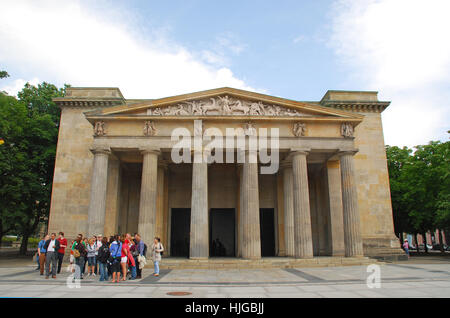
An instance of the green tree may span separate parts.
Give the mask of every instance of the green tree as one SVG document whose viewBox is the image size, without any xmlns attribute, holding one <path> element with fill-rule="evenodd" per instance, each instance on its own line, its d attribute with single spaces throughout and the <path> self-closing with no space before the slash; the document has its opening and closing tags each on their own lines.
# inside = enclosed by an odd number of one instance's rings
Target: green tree
<svg viewBox="0 0 450 318">
<path fill-rule="evenodd" d="M 9 77 L 9 74 L 5 71 L 0 71 L 0 79 L 4 78 Z"/>
<path fill-rule="evenodd" d="M 387 145 L 386 150 L 388 169 L 390 181 L 390 186 L 394 225 L 394 230 L 401 243 L 403 240 L 403 232 L 412 232 L 412 228 L 409 216 L 409 208 L 410 204 L 405 200 L 404 195 L 407 190 L 407 186 L 404 181 L 404 168 L 409 162 L 412 151 L 413 150 L 406 147 L 400 148 L 396 146 L 392 146 Z"/>
<path fill-rule="evenodd" d="M 393 211 L 396 233 L 407 232 L 415 234 L 420 233 L 426 239 L 425 232 L 445 229 L 448 230 L 450 226 L 450 212 L 449 207 L 450 189 L 449 178 L 450 166 L 449 162 L 450 148 L 450 142 L 431 141 L 428 145 L 416 146 L 416 150 L 413 155 L 407 147 L 402 148 L 386 146 L 390 179 Z M 428 250 L 425 243 L 425 250 Z"/>
<path fill-rule="evenodd" d="M 27 83 L 24 88 L 18 95 L 18 99 L 2 94 L 2 101 L 0 105 L 0 130 L 5 142 L 0 149 L 0 173 L 8 178 L 2 178 L 0 185 L 0 194 L 9 196 L 10 200 L 0 203 L 2 211 L 2 217 L 9 226 L 3 226 L 7 229 L 12 226 L 22 237 L 20 253 L 26 253 L 29 237 L 34 234 L 39 224 L 47 217 L 49 212 L 59 121 L 60 111 L 51 98 L 64 96 L 65 88 L 59 89 L 55 86 L 44 82 L 36 87 Z"/>
<path fill-rule="evenodd" d="M 26 159 L 23 152 L 21 151 L 20 142 L 23 138 L 24 133 L 23 124 L 27 119 L 26 107 L 15 99 L 14 97 L 8 96 L 0 92 L 0 131 L 2 139 L 4 142 L 0 147 L 0 212 L 0 239 L 9 232 L 17 229 L 20 218 L 20 213 L 26 210 L 26 206 L 22 199 L 22 190 L 24 186 L 25 175 L 28 173 L 26 169 Z"/>
</svg>

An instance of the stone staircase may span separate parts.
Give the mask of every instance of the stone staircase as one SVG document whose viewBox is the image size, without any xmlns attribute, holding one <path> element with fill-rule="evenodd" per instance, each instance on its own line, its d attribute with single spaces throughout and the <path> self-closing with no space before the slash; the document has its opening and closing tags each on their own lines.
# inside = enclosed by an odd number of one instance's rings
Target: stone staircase
<svg viewBox="0 0 450 318">
<path fill-rule="evenodd" d="M 222 269 L 264 269 L 285 268 L 308 267 L 326 267 L 345 266 L 377 264 L 383 264 L 381 261 L 367 257 L 332 257 L 322 256 L 309 259 L 298 259 L 286 257 L 265 257 L 259 260 L 248 260 L 237 258 L 212 258 L 205 260 L 193 260 L 185 258 L 179 258 L 171 257 L 163 258 L 160 264 L 160 269 L 213 269 L 217 270 Z M 154 265 L 150 260 L 145 267 L 150 268 Z"/>
</svg>

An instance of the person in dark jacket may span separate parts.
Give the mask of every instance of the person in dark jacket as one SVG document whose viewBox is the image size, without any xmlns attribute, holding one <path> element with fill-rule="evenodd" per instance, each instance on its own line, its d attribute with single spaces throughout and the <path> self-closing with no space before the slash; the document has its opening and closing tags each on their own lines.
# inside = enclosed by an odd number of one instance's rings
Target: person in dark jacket
<svg viewBox="0 0 450 318">
<path fill-rule="evenodd" d="M 107 242 L 107 238 L 103 236 L 101 244 L 102 242 L 102 244 L 98 251 L 97 261 L 98 261 L 100 276 L 100 281 L 107 281 L 108 279 L 108 275 L 107 264 L 110 254 L 109 248 Z"/>
<path fill-rule="evenodd" d="M 52 278 L 56 278 L 57 267 L 58 259 L 57 253 L 60 248 L 60 243 L 56 238 L 56 233 L 52 233 L 50 239 L 46 241 L 44 245 L 44 249 L 46 250 L 46 258 L 45 265 L 46 265 L 45 269 L 46 279 L 48 279 L 50 274 L 50 266 L 51 264 L 51 268 Z"/>
<path fill-rule="evenodd" d="M 73 250 L 77 250 L 79 253 L 79 257 L 75 257 L 75 265 L 76 263 L 75 270 L 75 279 L 83 279 L 82 274 L 82 270 L 84 266 L 85 262 L 85 259 L 87 255 L 87 251 L 83 241 L 82 242 L 82 238 L 83 238 L 81 234 L 79 234 L 72 247 Z"/>
</svg>

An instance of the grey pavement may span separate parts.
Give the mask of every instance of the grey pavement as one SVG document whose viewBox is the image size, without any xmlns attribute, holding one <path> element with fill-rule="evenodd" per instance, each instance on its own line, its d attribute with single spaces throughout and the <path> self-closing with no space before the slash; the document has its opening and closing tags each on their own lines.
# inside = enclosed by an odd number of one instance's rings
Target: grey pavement
<svg viewBox="0 0 450 318">
<path fill-rule="evenodd" d="M 423 264 L 416 262 L 380 265 L 380 288 L 368 288 L 367 279 L 373 273 L 367 271 L 367 266 L 319 267 L 284 269 L 250 269 L 204 270 L 196 269 L 162 270 L 159 278 L 152 277 L 152 269 L 144 269 L 143 279 L 116 283 L 98 281 L 99 277 L 87 277 L 80 282 L 79 288 L 71 282 L 70 273 L 65 270 L 55 279 L 44 279 L 30 262 L 14 264 L 0 262 L 0 297 L 74 297 L 78 298 L 93 297 L 115 298 L 120 297 L 147 297 L 240 298 L 326 298 L 330 297 L 359 298 L 386 298 L 399 297 L 450 298 L 450 262 L 438 262 Z M 166 293 L 175 291 L 189 292 L 187 296 L 171 296 Z"/>
</svg>

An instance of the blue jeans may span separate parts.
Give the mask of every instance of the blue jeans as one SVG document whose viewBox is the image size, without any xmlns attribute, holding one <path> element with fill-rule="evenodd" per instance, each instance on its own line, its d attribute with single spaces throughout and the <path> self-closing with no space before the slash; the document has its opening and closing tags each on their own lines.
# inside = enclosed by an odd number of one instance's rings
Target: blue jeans
<svg viewBox="0 0 450 318">
<path fill-rule="evenodd" d="M 88 266 L 95 266 L 96 264 L 96 257 L 94 256 L 86 258 L 88 259 Z"/>
<path fill-rule="evenodd" d="M 84 258 L 85 257 L 81 256 L 80 257 L 75 259 L 75 273 L 74 278 L 76 279 L 80 279 L 82 276 L 82 271 L 85 263 Z"/>
<path fill-rule="evenodd" d="M 100 277 L 100 281 L 107 281 L 108 279 L 107 264 L 105 263 L 100 262 L 98 263 L 99 267 Z"/>
<path fill-rule="evenodd" d="M 137 275 L 136 272 L 136 266 L 130 266 L 131 274 L 131 278 L 134 279 L 135 279 Z"/>
<path fill-rule="evenodd" d="M 154 270 L 155 274 L 159 274 L 159 261 L 155 261 L 154 264 Z"/>
</svg>

